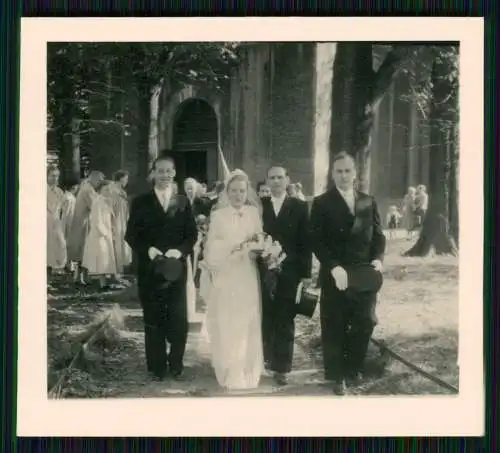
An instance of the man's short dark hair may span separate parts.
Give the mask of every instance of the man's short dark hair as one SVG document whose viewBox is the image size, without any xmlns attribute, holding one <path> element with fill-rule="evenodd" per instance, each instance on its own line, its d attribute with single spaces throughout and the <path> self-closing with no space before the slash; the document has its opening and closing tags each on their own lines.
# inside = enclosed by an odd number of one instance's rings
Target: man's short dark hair
<svg viewBox="0 0 500 453">
<path fill-rule="evenodd" d="M 153 162 L 151 166 L 151 170 L 157 169 L 156 168 L 156 166 L 158 162 L 164 161 L 171 162 L 175 170 L 175 161 L 173 157 L 168 155 L 160 155 L 160 156 L 156 158 Z"/>
<path fill-rule="evenodd" d="M 345 151 L 341 151 L 333 156 L 332 161 L 332 169 L 336 162 L 345 159 L 350 159 L 354 165 L 355 167 L 357 164 L 355 157 Z"/>
<path fill-rule="evenodd" d="M 267 175 L 269 175 L 270 170 L 274 168 L 280 168 L 284 170 L 286 178 L 287 176 L 288 178 L 288 171 L 285 166 L 280 165 L 276 164 L 278 165 L 273 165 L 269 166 L 267 171 L 266 174 Z"/>
</svg>

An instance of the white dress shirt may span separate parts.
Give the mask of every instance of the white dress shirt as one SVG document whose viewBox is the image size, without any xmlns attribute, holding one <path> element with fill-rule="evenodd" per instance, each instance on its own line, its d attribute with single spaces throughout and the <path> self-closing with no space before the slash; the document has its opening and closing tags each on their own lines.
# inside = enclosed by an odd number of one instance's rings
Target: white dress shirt
<svg viewBox="0 0 500 453">
<path fill-rule="evenodd" d="M 344 199 L 351 213 L 354 215 L 355 211 L 355 199 L 354 190 L 352 189 L 345 191 L 338 188 L 338 190 L 341 195 Z"/>
<path fill-rule="evenodd" d="M 275 214 L 277 217 L 279 213 L 286 197 L 286 193 L 281 196 L 282 197 L 276 198 L 278 197 L 271 196 L 271 200 Z"/>
<path fill-rule="evenodd" d="M 168 206 L 171 196 L 172 191 L 170 186 L 169 186 L 165 189 L 159 189 L 155 187 L 154 190 L 157 197 L 165 212 L 167 210 Z"/>
</svg>

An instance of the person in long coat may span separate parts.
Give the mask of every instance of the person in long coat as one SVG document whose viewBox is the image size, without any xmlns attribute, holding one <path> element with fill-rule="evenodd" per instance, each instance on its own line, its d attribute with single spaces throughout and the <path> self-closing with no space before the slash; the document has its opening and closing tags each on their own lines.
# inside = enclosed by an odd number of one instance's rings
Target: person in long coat
<svg viewBox="0 0 500 453">
<path fill-rule="evenodd" d="M 98 194 L 93 200 L 89 220 L 89 233 L 85 245 L 82 263 L 83 267 L 88 270 L 88 273 L 99 277 L 100 289 L 107 289 L 107 277 L 116 274 L 117 270 L 116 261 L 116 255 L 114 247 L 113 221 L 114 213 L 114 202 L 110 182 L 105 180 L 100 186 Z"/>
<path fill-rule="evenodd" d="M 72 224 L 74 213 L 76 200 L 76 196 L 79 188 L 79 183 L 71 182 L 66 185 L 66 189 L 64 192 L 65 200 L 63 205 L 62 214 L 62 220 L 65 239 L 67 244 Z M 66 265 L 68 271 L 73 272 L 73 264 L 68 258 Z"/>
<path fill-rule="evenodd" d="M 62 269 L 66 264 L 67 258 L 66 243 L 62 219 L 63 208 L 65 201 L 64 193 L 58 184 L 60 173 L 59 169 L 55 166 L 51 165 L 47 171 L 47 272 L 49 276 L 53 269 Z"/>
<path fill-rule="evenodd" d="M 75 270 L 74 279 L 82 284 L 86 284 L 86 272 L 81 265 L 86 241 L 89 231 L 89 219 L 93 201 L 97 195 L 96 190 L 104 179 L 103 173 L 96 171 L 92 171 L 89 175 L 86 181 L 81 184 L 78 194 L 76 198 L 74 215 L 68 239 L 68 258 L 72 261 L 76 263 Z"/>
<path fill-rule="evenodd" d="M 132 263 L 132 252 L 129 246 L 124 239 L 129 215 L 129 208 L 128 197 L 125 188 L 128 184 L 129 176 L 128 172 L 119 169 L 113 176 L 113 181 L 110 187 L 110 192 L 112 197 L 114 214 L 113 219 L 113 235 L 115 252 L 116 256 L 117 280 L 119 280 L 120 275 L 124 273 L 124 269 Z"/>
</svg>

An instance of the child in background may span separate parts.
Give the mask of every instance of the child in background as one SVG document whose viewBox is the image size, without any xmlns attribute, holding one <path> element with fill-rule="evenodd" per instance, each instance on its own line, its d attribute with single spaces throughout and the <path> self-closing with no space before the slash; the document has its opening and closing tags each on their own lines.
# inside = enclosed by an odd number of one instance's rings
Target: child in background
<svg viewBox="0 0 500 453">
<path fill-rule="evenodd" d="M 389 231 L 389 239 L 395 239 L 396 237 L 396 231 L 394 231 L 398 228 L 400 221 L 401 217 L 402 217 L 396 205 L 390 205 L 389 208 L 387 215 L 387 220 L 386 220 Z"/>
</svg>

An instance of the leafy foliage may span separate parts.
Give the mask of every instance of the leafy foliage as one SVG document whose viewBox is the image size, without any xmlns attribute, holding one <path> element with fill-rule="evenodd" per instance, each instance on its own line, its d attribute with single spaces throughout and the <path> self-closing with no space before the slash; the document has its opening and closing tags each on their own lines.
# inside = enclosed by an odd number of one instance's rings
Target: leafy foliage
<svg viewBox="0 0 500 453">
<path fill-rule="evenodd" d="M 454 116 L 458 117 L 458 106 L 448 102 L 452 98 L 457 97 L 459 86 L 459 48 L 455 45 L 414 45 L 402 69 L 402 70 L 408 77 L 410 84 L 409 92 L 401 96 L 403 100 L 416 104 L 423 118 L 428 119 L 432 105 L 444 105 L 448 111 L 444 112 L 446 116 Z M 437 76 L 448 85 L 448 90 L 443 99 L 434 99 L 434 83 L 432 79 L 432 71 L 435 64 L 446 67 L 447 70 Z"/>
<path fill-rule="evenodd" d="M 229 77 L 229 71 L 237 61 L 237 43 L 147 43 L 130 42 L 66 43 L 49 43 L 48 48 L 48 115 L 49 127 L 67 126 L 72 118 L 89 120 L 89 104 L 92 96 L 98 99 L 108 99 L 111 93 L 125 93 L 129 86 L 139 95 L 149 100 L 154 86 L 160 83 L 163 78 L 167 77 L 179 83 L 200 84 L 208 84 L 221 91 Z M 120 122 L 119 111 L 108 119 Z M 110 79 L 111 74 L 120 76 Z"/>
</svg>

